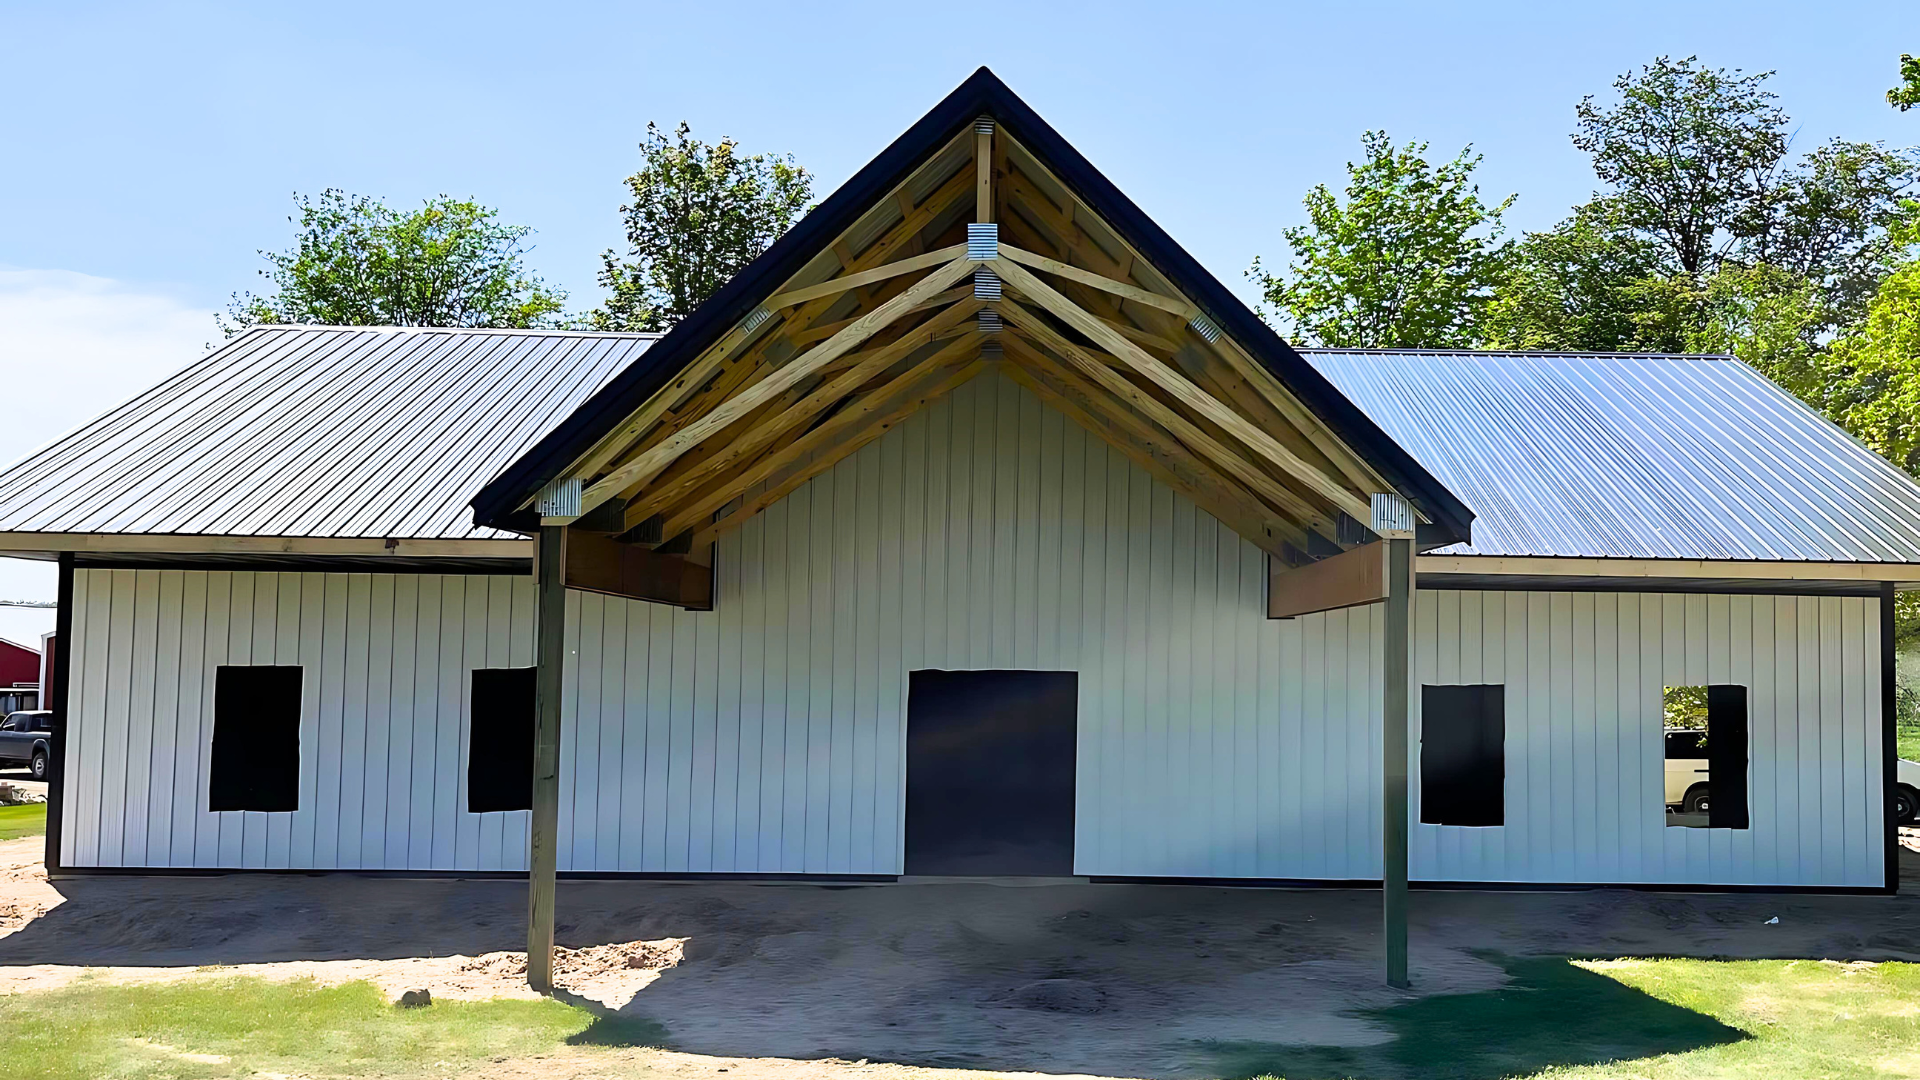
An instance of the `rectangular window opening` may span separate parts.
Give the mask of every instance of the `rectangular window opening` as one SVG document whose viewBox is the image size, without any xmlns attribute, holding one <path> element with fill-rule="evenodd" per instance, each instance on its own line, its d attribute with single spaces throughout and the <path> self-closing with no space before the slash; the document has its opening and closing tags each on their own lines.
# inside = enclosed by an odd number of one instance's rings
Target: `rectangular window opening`
<svg viewBox="0 0 1920 1080">
<path fill-rule="evenodd" d="M 297 666 L 218 666 L 216 672 L 214 729 L 212 738 L 208 794 L 210 811 L 292 812 L 298 808 L 299 786 L 302 668 Z"/>
<path fill-rule="evenodd" d="M 1504 825 L 1505 733 L 1504 685 L 1422 685 L 1420 765 L 1420 822 L 1428 824 L 1487 827 Z"/>
<path fill-rule="evenodd" d="M 473 669 L 469 705 L 468 812 L 483 813 L 531 809 L 535 718 L 536 668 Z"/>
<path fill-rule="evenodd" d="M 1663 687 L 1663 716 L 1664 800 L 1666 825 L 1677 827 L 1745 829 L 1749 824 L 1748 790 L 1749 728 L 1747 689 L 1744 685 L 1713 684 Z"/>
</svg>

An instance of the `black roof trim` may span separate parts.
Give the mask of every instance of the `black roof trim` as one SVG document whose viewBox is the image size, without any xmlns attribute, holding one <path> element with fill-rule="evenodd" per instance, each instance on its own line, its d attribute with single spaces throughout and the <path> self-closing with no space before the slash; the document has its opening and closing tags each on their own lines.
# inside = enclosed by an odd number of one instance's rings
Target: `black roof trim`
<svg viewBox="0 0 1920 1080">
<path fill-rule="evenodd" d="M 515 509 L 663 386 L 945 144 L 982 114 L 992 115 L 1100 217 L 1265 367 L 1315 415 L 1457 542 L 1469 541 L 1473 512 L 1353 404 L 1192 257 L 986 67 L 981 67 L 725 286 L 482 489 L 472 501 L 477 525 L 526 531 L 532 522 Z"/>
</svg>

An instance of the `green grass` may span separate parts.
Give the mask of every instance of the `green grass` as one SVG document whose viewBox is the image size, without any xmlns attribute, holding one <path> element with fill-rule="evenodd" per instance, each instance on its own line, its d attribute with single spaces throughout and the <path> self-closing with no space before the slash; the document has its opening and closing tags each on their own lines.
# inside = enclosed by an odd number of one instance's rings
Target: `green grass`
<svg viewBox="0 0 1920 1080">
<path fill-rule="evenodd" d="M 124 986 L 84 981 L 60 990 L 0 997 L 0 1077 L 60 1080 L 105 1077 L 246 1077 L 261 1072 L 324 1076 L 460 1075 L 464 1067 L 494 1059 L 547 1053 L 564 1045 L 657 1045 L 663 1032 L 646 1021 L 606 1019 L 554 1000 L 439 1002 L 422 1009 L 398 1010 L 369 983 L 324 987 L 309 981 L 281 983 L 212 977 L 164 985 Z"/>
<path fill-rule="evenodd" d="M 1920 1075 L 1920 965 L 1815 961 L 1577 960 L 1488 956 L 1507 970 L 1510 982 L 1491 991 L 1420 998 L 1362 1014 L 1394 1036 L 1380 1045 L 1359 1048 L 1216 1042 L 1183 1044 L 1199 1056 L 1194 1071 L 1228 1078 L 1273 1077 L 1288 1080 L 1555 1080 L 1739 1078 L 1906 1077 Z M 216 973 L 165 985 L 119 986 L 86 980 L 58 991 L 0 996 L 0 1078 L 225 1078 L 274 1073 L 308 1076 L 458 1076 L 494 1059 L 527 1059 L 572 1046 L 660 1045 L 665 1033 L 646 1021 L 607 1019 L 556 1001 L 442 1002 L 421 1010 L 398 1010 L 367 983 L 336 987 L 221 977 Z"/>
<path fill-rule="evenodd" d="M 43 803 L 36 804 L 0 806 L 0 840 L 10 840 L 23 837 L 44 835 L 46 830 L 47 805 Z"/>
<path fill-rule="evenodd" d="M 1213 1070 L 1230 1077 L 1266 1076 L 1295 1080 L 1419 1077 L 1423 1080 L 1490 1080 L 1513 1077 L 1595 1080 L 1628 1076 L 1650 1080 L 1704 1078 L 1906 1077 L 1920 1075 L 1920 964 L 1842 964 L 1824 961 L 1572 960 L 1489 957 L 1505 967 L 1512 981 L 1496 991 L 1424 998 L 1364 1014 L 1397 1036 L 1380 1046 L 1355 1048 L 1238 1043 L 1206 1044 Z"/>
<path fill-rule="evenodd" d="M 1920 720 L 1903 720 L 1897 726 L 1896 732 L 1898 756 L 1911 761 L 1920 761 Z"/>
</svg>

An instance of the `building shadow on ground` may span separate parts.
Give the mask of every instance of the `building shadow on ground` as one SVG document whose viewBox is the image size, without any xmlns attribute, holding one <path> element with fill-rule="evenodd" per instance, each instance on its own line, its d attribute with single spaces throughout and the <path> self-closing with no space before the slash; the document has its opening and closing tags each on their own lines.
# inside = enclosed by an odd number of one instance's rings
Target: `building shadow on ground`
<svg viewBox="0 0 1920 1080">
<path fill-rule="evenodd" d="M 1751 1037 L 1710 1017 L 1661 1000 L 1561 958 L 1520 958 L 1486 955 L 1505 970 L 1510 980 L 1500 988 L 1476 993 L 1431 996 L 1361 1013 L 1394 1033 L 1394 1039 L 1374 1046 L 1323 1046 L 1228 1042 L 1200 1043 L 1194 1048 L 1204 1067 L 1229 1080 L 1277 1075 L 1292 1080 L 1489 1080 L 1557 1068 L 1618 1062 L 1685 1052 L 1741 1041 Z"/>
</svg>

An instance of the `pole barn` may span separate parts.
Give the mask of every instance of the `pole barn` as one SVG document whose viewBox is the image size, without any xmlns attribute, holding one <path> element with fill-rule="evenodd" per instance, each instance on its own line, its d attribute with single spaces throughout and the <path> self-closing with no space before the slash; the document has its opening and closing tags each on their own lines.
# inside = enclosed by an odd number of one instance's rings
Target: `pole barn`
<svg viewBox="0 0 1920 1080">
<path fill-rule="evenodd" d="M 0 552 L 60 561 L 62 604 L 48 866 L 54 876 L 176 868 L 528 875 L 532 982 L 547 986 L 557 876 L 887 881 L 911 874 L 1382 888 L 1384 977 L 1405 985 L 1408 888 L 1588 885 L 1889 891 L 1895 887 L 1892 599 L 1920 581 L 1920 487 L 1736 360 L 1723 357 L 1294 349 L 1279 338 L 998 79 L 982 68 L 668 335 L 375 327 L 261 327 L 0 476 Z"/>
</svg>

